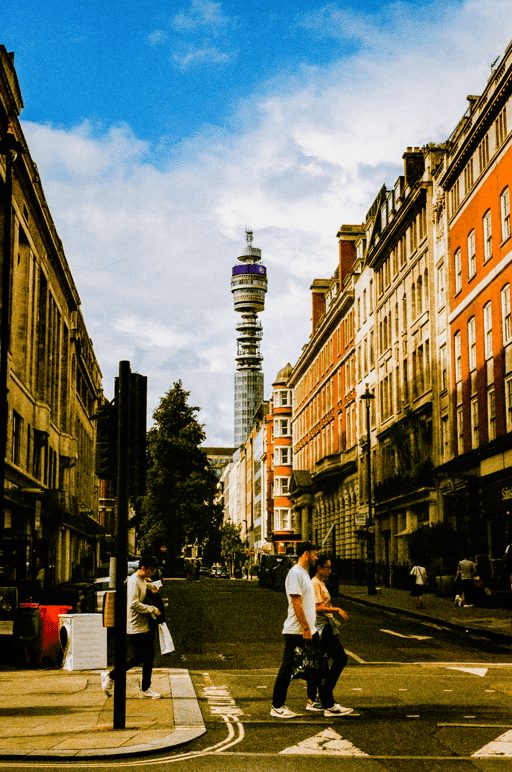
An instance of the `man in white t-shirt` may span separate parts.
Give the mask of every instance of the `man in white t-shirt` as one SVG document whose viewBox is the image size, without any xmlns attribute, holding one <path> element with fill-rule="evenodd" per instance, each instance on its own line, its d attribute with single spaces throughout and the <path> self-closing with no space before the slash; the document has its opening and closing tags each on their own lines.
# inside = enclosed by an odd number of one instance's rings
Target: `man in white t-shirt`
<svg viewBox="0 0 512 772">
<path fill-rule="evenodd" d="M 279 718 L 291 718 L 299 715 L 285 706 L 287 692 L 293 673 L 294 650 L 297 646 L 302 647 L 305 642 L 316 642 L 319 646 L 319 635 L 315 627 L 316 613 L 315 591 L 308 571 L 316 564 L 318 548 L 310 542 L 301 542 L 297 548 L 298 563 L 288 571 L 285 586 L 288 603 L 288 614 L 283 626 L 284 650 L 282 663 L 276 679 L 270 715 Z M 332 691 L 322 679 L 317 685 L 325 716 L 336 716 L 345 714 L 348 710 L 334 703 Z"/>
</svg>

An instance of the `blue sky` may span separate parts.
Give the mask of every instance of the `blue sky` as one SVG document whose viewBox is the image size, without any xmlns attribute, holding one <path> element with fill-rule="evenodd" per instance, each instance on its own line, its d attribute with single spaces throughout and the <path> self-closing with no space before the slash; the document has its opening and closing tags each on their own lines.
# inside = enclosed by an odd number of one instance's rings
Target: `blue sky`
<svg viewBox="0 0 512 772">
<path fill-rule="evenodd" d="M 512 0 L 474 0 L 443 2 L 284 2 L 186 0 L 179 2 L 44 0 L 5 1 L 2 10 L 2 43 L 13 52 L 25 105 L 21 121 L 82 300 L 82 309 L 104 377 L 104 389 L 109 398 L 120 359 L 130 359 L 133 369 L 148 375 L 150 413 L 175 380 L 181 378 L 206 427 L 209 444 L 231 445 L 233 437 L 233 386 L 236 316 L 230 291 L 230 273 L 249 224 L 268 270 L 269 286 L 265 311 L 261 314 L 266 395 L 277 372 L 288 361 L 294 364 L 311 331 L 309 288 L 313 279 L 332 276 L 337 260 L 336 231 L 342 223 L 360 223 L 382 184 L 392 185 L 400 172 L 404 148 L 446 139 L 467 107 L 466 95 L 480 93 L 490 73 L 490 66 L 512 39 Z"/>
</svg>

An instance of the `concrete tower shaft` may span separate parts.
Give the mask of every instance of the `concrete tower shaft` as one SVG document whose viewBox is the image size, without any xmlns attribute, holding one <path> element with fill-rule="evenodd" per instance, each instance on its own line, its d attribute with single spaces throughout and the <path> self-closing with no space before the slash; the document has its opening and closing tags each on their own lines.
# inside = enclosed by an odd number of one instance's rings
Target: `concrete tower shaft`
<svg viewBox="0 0 512 772">
<path fill-rule="evenodd" d="M 257 320 L 257 314 L 264 310 L 265 295 L 267 291 L 267 279 L 265 266 L 259 263 L 261 259 L 261 250 L 252 246 L 253 235 L 252 231 L 246 230 L 247 245 L 238 258 L 241 264 L 233 267 L 231 283 L 235 310 L 243 315 L 237 326 L 237 371 L 235 375 L 235 446 L 242 445 L 250 434 L 254 415 L 263 399 L 264 391 L 263 374 L 261 370 L 262 357 L 259 344 L 263 334 L 261 323 Z"/>
</svg>

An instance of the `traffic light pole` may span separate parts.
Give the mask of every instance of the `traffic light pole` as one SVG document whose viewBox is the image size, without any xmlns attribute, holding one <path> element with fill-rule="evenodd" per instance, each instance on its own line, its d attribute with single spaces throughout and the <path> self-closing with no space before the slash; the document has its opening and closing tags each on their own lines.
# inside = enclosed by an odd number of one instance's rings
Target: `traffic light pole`
<svg viewBox="0 0 512 772">
<path fill-rule="evenodd" d="M 129 459 L 130 437 L 130 384 L 131 380 L 130 363 L 126 361 L 120 361 L 119 367 L 118 392 L 116 396 L 118 425 L 117 440 L 117 491 L 116 570 L 115 625 L 115 644 L 114 663 L 116 674 L 114 685 L 113 729 L 124 729 L 126 721 L 126 673 L 124 669 L 127 656 L 126 625 L 127 617 L 126 590 L 125 584 L 127 575 L 128 551 L 127 547 L 129 504 Z"/>
</svg>

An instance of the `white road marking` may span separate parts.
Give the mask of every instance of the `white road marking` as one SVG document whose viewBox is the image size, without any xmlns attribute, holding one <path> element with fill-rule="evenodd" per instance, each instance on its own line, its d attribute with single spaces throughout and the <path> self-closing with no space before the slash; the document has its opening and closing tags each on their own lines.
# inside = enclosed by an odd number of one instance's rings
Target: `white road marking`
<svg viewBox="0 0 512 772">
<path fill-rule="evenodd" d="M 366 664 L 365 661 L 355 654 L 346 649 L 345 650 L 346 654 L 361 664 Z"/>
<path fill-rule="evenodd" d="M 312 737 L 300 742 L 296 745 L 280 751 L 280 755 L 324 755 L 368 757 L 369 756 L 333 730 L 329 728 Z"/>
<path fill-rule="evenodd" d="M 472 754 L 472 758 L 503 758 L 512 757 L 512 730 L 509 730 L 474 753 Z"/>
<path fill-rule="evenodd" d="M 402 634 L 397 632 L 385 629 L 381 629 L 381 632 L 383 632 L 399 637 L 403 638 L 408 639 L 427 640 L 432 638 L 432 636 L 409 635 Z"/>
<path fill-rule="evenodd" d="M 488 668 L 477 668 L 457 666 L 451 666 L 446 669 L 456 670 L 469 673 L 475 675 L 479 675 L 477 676 L 483 677 L 487 674 Z"/>
</svg>

